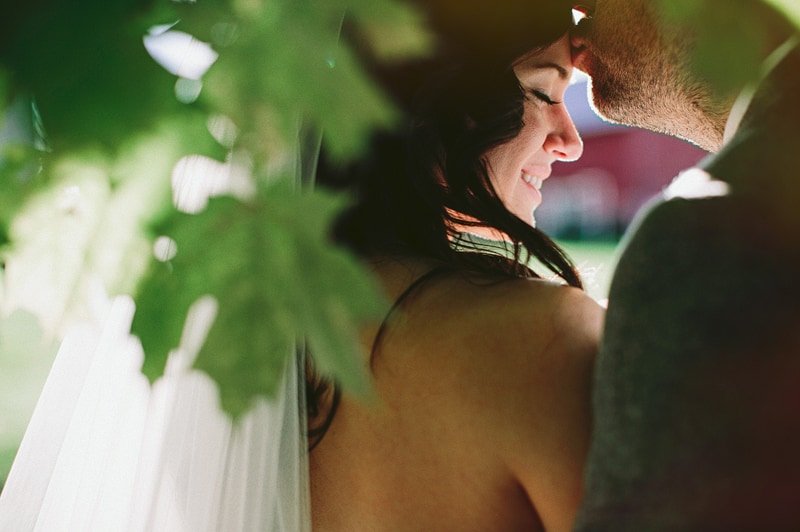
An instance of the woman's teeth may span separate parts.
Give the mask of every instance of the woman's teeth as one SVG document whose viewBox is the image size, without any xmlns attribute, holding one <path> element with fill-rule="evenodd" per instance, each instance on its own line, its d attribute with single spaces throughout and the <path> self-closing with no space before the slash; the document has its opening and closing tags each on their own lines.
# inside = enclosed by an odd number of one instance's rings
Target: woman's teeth
<svg viewBox="0 0 800 532">
<path fill-rule="evenodd" d="M 522 177 L 525 182 L 532 185 L 537 190 L 541 189 L 544 179 L 540 177 L 530 176 L 532 175 L 523 172 Z"/>
</svg>

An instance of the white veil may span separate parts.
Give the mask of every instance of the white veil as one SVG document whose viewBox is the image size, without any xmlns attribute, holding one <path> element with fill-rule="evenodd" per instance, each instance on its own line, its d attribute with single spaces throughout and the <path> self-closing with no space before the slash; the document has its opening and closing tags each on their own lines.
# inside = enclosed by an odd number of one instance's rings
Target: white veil
<svg viewBox="0 0 800 532">
<path fill-rule="evenodd" d="M 310 514 L 305 409 L 305 363 L 303 349 L 297 348 L 275 400 L 260 399 L 251 411 L 234 424 L 219 408 L 215 383 L 191 367 L 216 311 L 214 300 L 201 300 L 191 310 L 179 349 L 171 353 L 164 376 L 151 387 L 140 371 L 143 358 L 140 342 L 129 334 L 135 304 L 125 296 L 96 302 L 95 318 L 71 328 L 61 345 L 0 497 L 0 530 L 27 531 L 146 531 L 310 531 Z M 312 186 L 321 136 L 301 133 L 295 174 L 298 186 Z"/>
</svg>

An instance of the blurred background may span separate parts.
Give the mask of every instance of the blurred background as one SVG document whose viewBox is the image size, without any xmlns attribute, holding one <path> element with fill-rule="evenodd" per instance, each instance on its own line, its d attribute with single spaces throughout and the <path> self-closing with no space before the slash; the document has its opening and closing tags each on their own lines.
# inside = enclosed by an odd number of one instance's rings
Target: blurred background
<svg viewBox="0 0 800 532">
<path fill-rule="evenodd" d="M 592 296 L 601 301 L 606 299 L 620 239 L 642 205 L 655 196 L 680 172 L 698 163 L 708 153 L 685 141 L 646 130 L 611 124 L 600 119 L 591 108 L 587 93 L 588 77 L 576 71 L 573 81 L 566 94 L 566 103 L 584 142 L 583 156 L 576 162 L 554 164 L 553 175 L 542 185 L 543 202 L 536 212 L 537 225 L 565 248 L 581 271 L 588 291 Z"/>
</svg>

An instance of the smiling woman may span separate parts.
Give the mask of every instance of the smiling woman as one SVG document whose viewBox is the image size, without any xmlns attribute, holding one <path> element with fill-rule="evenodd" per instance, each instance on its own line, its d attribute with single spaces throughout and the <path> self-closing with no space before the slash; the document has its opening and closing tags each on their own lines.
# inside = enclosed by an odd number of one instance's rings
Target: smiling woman
<svg viewBox="0 0 800 532">
<path fill-rule="evenodd" d="M 552 163 L 556 161 L 573 161 L 580 157 L 582 150 L 581 141 L 566 108 L 562 103 L 572 70 L 570 49 L 567 37 L 563 38 L 539 52 L 528 54 L 515 64 L 513 70 L 526 96 L 523 104 L 524 110 L 521 130 L 513 139 L 489 150 L 485 157 L 493 185 L 507 209 L 521 219 L 534 225 L 533 212 L 542 201 L 540 190 L 544 180 L 550 176 Z"/>
<path fill-rule="evenodd" d="M 336 167 L 324 158 L 317 176 L 323 184 L 347 187 L 357 195 L 357 203 L 337 221 L 336 239 L 356 251 L 378 276 L 394 306 L 386 318 L 362 331 L 377 398 L 366 405 L 336 387 L 312 378 L 310 476 L 314 527 L 326 530 L 569 530 L 581 495 L 582 467 L 588 442 L 590 374 L 603 312 L 580 288 L 581 282 L 568 257 L 534 225 L 533 211 L 543 200 L 539 190 L 554 163 L 580 157 L 582 145 L 562 100 L 572 70 L 568 31 L 572 23 L 568 3 L 517 1 L 453 3 L 444 0 L 421 3 L 439 38 L 439 54 L 427 60 L 373 68 L 387 91 L 408 116 L 398 129 L 374 135 L 366 156 L 348 167 Z M 535 258 L 562 282 L 545 282 L 534 269 Z"/>
</svg>

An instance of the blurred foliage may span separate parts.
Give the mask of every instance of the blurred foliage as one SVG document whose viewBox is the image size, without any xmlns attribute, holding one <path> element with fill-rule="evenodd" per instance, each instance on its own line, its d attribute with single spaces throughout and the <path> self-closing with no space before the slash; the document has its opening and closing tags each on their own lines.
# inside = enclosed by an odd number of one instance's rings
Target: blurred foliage
<svg viewBox="0 0 800 532">
<path fill-rule="evenodd" d="M 723 94 L 736 93 L 744 84 L 756 81 L 760 75 L 764 52 L 771 37 L 769 24 L 765 22 L 763 4 L 769 4 L 800 28 L 800 0 L 657 0 L 659 8 L 667 21 L 687 26 L 696 37 L 696 41 L 692 43 L 693 65 L 699 78 L 709 81 L 716 90 Z"/>
<path fill-rule="evenodd" d="M 800 29 L 800 3 L 796 0 L 762 0 L 766 3 L 772 6 L 781 12 Z"/>
<path fill-rule="evenodd" d="M 194 115 L 166 119 L 153 131 L 133 137 L 112 156 L 100 150 L 69 151 L 49 159 L 46 171 L 49 184 L 21 206 L 9 228 L 11 242 L 2 254 L 6 262 L 5 285 L 2 301 L 5 305 L 23 309 L 38 316 L 49 336 L 60 336 L 73 321 L 90 317 L 99 287 L 112 294 L 131 293 L 150 261 L 152 244 L 145 227 L 171 209 L 170 173 L 178 160 L 190 149 L 213 148 L 216 143 L 205 128 L 205 121 Z"/>
<path fill-rule="evenodd" d="M 274 392 L 287 357 L 298 340 L 308 339 L 320 370 L 358 393 L 369 389 L 360 354 L 358 326 L 380 316 L 385 306 L 376 284 L 356 260 L 329 242 L 329 223 L 345 200 L 299 188 L 299 170 L 314 164 L 297 165 L 302 131 L 323 131 L 331 154 L 343 160 L 359 153 L 373 129 L 391 127 L 398 117 L 392 105 L 370 80 L 350 45 L 338 38 L 343 15 L 351 16 L 377 56 L 392 60 L 425 53 L 432 44 L 419 15 L 399 0 L 208 0 L 196 3 L 161 0 L 90 0 L 78 6 L 66 0 L 34 0 L 6 9 L 0 21 L 0 248 L 4 265 L 0 314 L 22 308 L 36 315 L 48 336 L 59 337 L 74 320 L 91 318 L 97 284 L 112 294 L 134 292 L 138 308 L 133 327 L 145 350 L 145 371 L 152 380 L 163 372 L 168 352 L 178 347 L 190 307 L 202 296 L 213 296 L 219 310 L 195 364 L 220 383 L 222 406 L 239 415 L 256 395 Z M 146 40 L 168 33 L 188 46 L 172 69 L 146 47 Z M 192 46 L 217 59 L 205 75 L 186 75 L 180 64 Z M 172 189 L 177 176 L 182 188 L 219 198 L 200 199 L 195 214 L 179 212 L 173 205 L 185 191 Z M 177 242 L 177 254 L 160 263 L 151 252 L 155 239 L 166 234 Z M 204 155 L 208 163 L 190 176 L 177 171 L 188 155 Z M 233 171 L 244 173 L 244 187 L 229 183 Z"/>
<path fill-rule="evenodd" d="M 5 71 L 11 95 L 23 92 L 34 96 L 46 124 L 48 143 L 58 153 L 79 147 L 96 144 L 113 151 L 131 137 L 151 127 L 166 115 L 185 111 L 174 98 L 167 98 L 175 80 L 142 51 L 142 37 L 150 26 L 165 20 L 175 20 L 169 2 L 152 2 L 148 0 L 87 0 L 79 8 L 68 0 L 35 0 L 28 2 L 19 2 L 5 11 L 0 28 L 0 64 Z"/>
<path fill-rule="evenodd" d="M 218 0 L 181 7 L 181 27 L 189 27 L 192 34 L 215 45 L 221 52 L 220 58 L 207 77 L 201 100 L 230 117 L 246 132 L 242 139 L 242 146 L 255 155 L 272 155 L 285 149 L 284 142 L 291 139 L 299 117 L 325 131 L 325 142 L 332 155 L 341 158 L 351 156 L 363 148 L 365 139 L 372 128 L 390 126 L 396 117 L 392 105 L 369 80 L 348 44 L 337 40 L 344 12 L 358 22 L 375 47 L 383 56 L 398 57 L 425 52 L 430 44 L 417 15 L 402 4 L 387 0 L 275 0 L 267 2 L 256 0 L 237 0 L 230 3 Z M 388 33 L 384 28 L 396 28 Z"/>
<path fill-rule="evenodd" d="M 41 128 L 36 110 L 30 97 L 19 96 L 11 101 L 4 79 L 0 79 L 0 179 L 4 186 L 3 193 L 3 200 L 0 204 L 0 246 L 7 244 L 9 240 L 7 232 L 11 218 L 27 196 L 40 189 L 43 182 L 41 169 L 43 153 L 46 149 L 41 133 Z"/>
<path fill-rule="evenodd" d="M 304 335 L 323 373 L 336 373 L 345 387 L 364 394 L 368 389 L 364 363 L 351 355 L 359 353 L 358 328 L 366 320 L 380 318 L 387 307 L 376 295 L 378 288 L 371 278 L 365 275 L 353 257 L 330 245 L 325 236 L 332 218 L 342 207 L 342 199 L 321 192 L 299 194 L 281 185 L 267 188 L 245 205 L 230 196 L 211 200 L 207 208 L 197 215 L 176 213 L 157 226 L 157 232 L 173 239 L 178 251 L 173 260 L 153 263 L 140 294 L 133 329 L 140 334 L 148 356 L 144 371 L 151 379 L 163 373 L 168 353 L 179 341 L 183 328 L 183 319 L 192 304 L 204 295 L 214 296 L 220 307 L 195 364 L 220 384 L 224 409 L 236 415 L 244 412 L 254 394 L 275 392 L 283 368 L 298 338 Z M 303 223 L 297 223 L 298 212 L 303 214 Z"/>
</svg>

